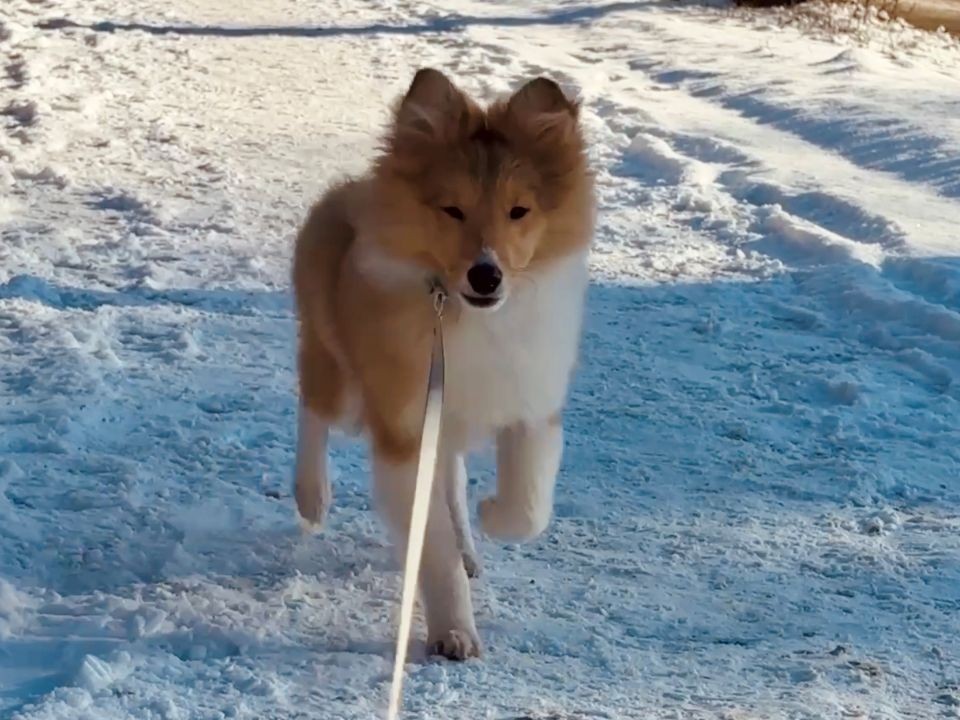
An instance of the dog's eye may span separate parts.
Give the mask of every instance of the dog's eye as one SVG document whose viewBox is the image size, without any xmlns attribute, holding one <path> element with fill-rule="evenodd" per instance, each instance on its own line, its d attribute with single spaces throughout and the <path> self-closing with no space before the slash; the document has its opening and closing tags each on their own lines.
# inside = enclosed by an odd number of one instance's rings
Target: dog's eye
<svg viewBox="0 0 960 720">
<path fill-rule="evenodd" d="M 515 206 L 511 208 L 509 215 L 512 220 L 518 220 L 522 218 L 529 212 L 529 208 L 519 206 Z"/>
<path fill-rule="evenodd" d="M 446 214 L 455 219 L 462 222 L 465 218 L 464 214 L 461 209 L 455 206 L 447 206 L 441 208 Z"/>
</svg>

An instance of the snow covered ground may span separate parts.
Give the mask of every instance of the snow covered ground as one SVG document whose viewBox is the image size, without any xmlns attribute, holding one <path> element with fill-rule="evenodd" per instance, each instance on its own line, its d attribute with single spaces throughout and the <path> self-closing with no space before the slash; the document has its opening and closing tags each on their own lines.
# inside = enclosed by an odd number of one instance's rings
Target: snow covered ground
<svg viewBox="0 0 960 720">
<path fill-rule="evenodd" d="M 484 98 L 537 73 L 548 73 L 581 92 L 603 198 L 582 364 L 568 413 L 569 440 L 555 520 L 545 538 L 527 547 L 480 543 L 488 570 L 475 589 L 486 659 L 459 665 L 416 658 L 407 686 L 408 718 L 932 719 L 960 714 L 960 49 L 944 36 L 869 27 L 831 39 L 723 9 L 638 1 L 334 0 L 3 0 L 0 26 L 0 717 L 27 719 L 376 718 L 384 709 L 400 579 L 369 503 L 363 448 L 342 438 L 335 447 L 337 505 L 322 536 L 300 537 L 290 495 L 295 398 L 288 270 L 292 236 L 309 203 L 329 180 L 364 167 L 391 101 L 421 65 L 439 66 Z M 476 498 L 492 482 L 489 457 L 479 457 L 471 493 Z"/>
</svg>

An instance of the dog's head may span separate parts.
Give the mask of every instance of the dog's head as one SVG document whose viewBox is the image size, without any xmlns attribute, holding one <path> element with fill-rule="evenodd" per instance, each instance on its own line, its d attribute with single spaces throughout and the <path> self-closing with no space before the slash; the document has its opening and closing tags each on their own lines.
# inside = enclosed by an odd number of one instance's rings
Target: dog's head
<svg viewBox="0 0 960 720">
<path fill-rule="evenodd" d="M 483 110 L 437 70 L 421 69 L 395 110 L 393 123 L 375 170 L 377 241 L 393 260 L 437 274 L 472 307 L 492 309 L 505 301 L 512 281 L 549 261 L 583 249 L 590 241 L 593 219 L 593 188 L 578 120 L 578 108 L 551 79 L 538 78 L 527 83 L 509 97 Z"/>
</svg>

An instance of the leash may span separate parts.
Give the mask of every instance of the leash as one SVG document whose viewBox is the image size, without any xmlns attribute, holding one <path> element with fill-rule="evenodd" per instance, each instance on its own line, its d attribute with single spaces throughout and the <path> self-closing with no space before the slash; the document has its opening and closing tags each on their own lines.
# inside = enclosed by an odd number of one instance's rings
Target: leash
<svg viewBox="0 0 960 720">
<path fill-rule="evenodd" d="M 439 448 L 440 426 L 444 381 L 444 356 L 442 326 L 442 316 L 447 293 L 441 282 L 434 278 L 429 287 L 435 313 L 432 348 L 425 408 L 415 488 L 404 569 L 399 630 L 387 716 L 387 720 L 396 720 L 400 712 L 405 665 L 430 502 Z"/>
</svg>

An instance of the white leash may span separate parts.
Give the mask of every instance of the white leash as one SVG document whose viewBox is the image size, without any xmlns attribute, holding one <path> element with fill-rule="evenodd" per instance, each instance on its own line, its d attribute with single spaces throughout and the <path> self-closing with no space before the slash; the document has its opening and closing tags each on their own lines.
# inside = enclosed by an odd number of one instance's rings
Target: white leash
<svg viewBox="0 0 960 720">
<path fill-rule="evenodd" d="M 397 720 L 400 711 L 405 666 L 428 514 L 438 455 L 444 380 L 444 358 L 442 324 L 442 315 L 447 293 L 440 283 L 435 280 L 430 289 L 436 314 L 433 333 L 432 351 L 416 481 L 407 546 L 401 602 L 401 611 L 396 653 L 387 716 L 387 720 Z"/>
</svg>

